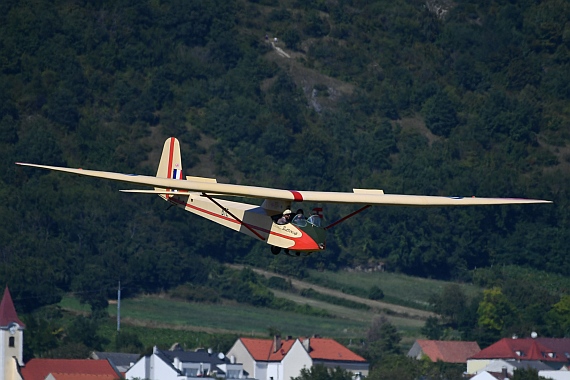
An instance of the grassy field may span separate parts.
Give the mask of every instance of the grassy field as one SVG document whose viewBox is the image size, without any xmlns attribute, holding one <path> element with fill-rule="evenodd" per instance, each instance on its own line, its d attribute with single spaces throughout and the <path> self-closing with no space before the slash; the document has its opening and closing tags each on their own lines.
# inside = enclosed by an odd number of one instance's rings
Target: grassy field
<svg viewBox="0 0 570 380">
<path fill-rule="evenodd" d="M 288 292 L 272 289 L 276 297 L 285 298 L 300 304 L 305 304 L 328 311 L 336 317 L 318 317 L 228 302 L 216 304 L 204 304 L 174 300 L 156 295 L 148 295 L 122 301 L 121 314 L 122 331 L 129 331 L 137 334 L 146 348 L 155 345 L 165 348 L 176 342 L 188 348 L 209 347 L 219 350 L 227 350 L 237 336 L 269 337 L 269 329 L 278 329 L 283 335 L 306 336 L 316 334 L 337 339 L 343 342 L 358 341 L 364 337 L 373 319 L 377 317 L 379 312 L 377 308 L 366 310 L 351 308 L 301 296 L 298 292 Z M 384 272 L 326 272 L 310 271 L 310 281 L 339 290 L 356 290 L 361 294 L 367 294 L 372 285 L 380 287 L 386 296 L 383 301 L 424 310 L 431 295 L 440 294 L 446 282 L 419 278 Z M 403 346 L 408 346 L 421 335 L 420 330 L 424 323 L 424 316 L 401 313 L 393 313 L 386 316 L 401 331 Z M 109 323 L 103 326 L 101 333 L 109 339 L 111 350 L 116 332 L 116 305 L 109 305 L 108 312 L 110 316 Z M 75 312 L 89 313 L 89 307 L 81 304 L 71 295 L 61 300 L 60 307 Z M 470 298 L 481 290 L 473 285 L 459 284 Z"/>
<path fill-rule="evenodd" d="M 223 334 L 233 333 L 243 336 L 268 336 L 269 328 L 275 328 L 281 331 L 283 335 L 302 336 L 309 336 L 315 334 L 341 339 L 358 339 L 364 336 L 369 324 L 366 320 L 358 320 L 342 318 L 328 318 L 309 316 L 288 312 L 237 304 L 200 304 L 167 299 L 156 296 L 145 296 L 132 299 L 123 300 L 121 306 L 121 318 L 126 325 L 143 325 L 149 327 L 164 327 L 180 330 L 201 331 L 210 333 Z M 65 297 L 60 304 L 63 309 L 88 312 L 88 308 L 80 304 L 75 298 Z M 116 316 L 116 305 L 111 305 L 108 310 L 110 316 Z"/>
<path fill-rule="evenodd" d="M 425 310 L 428 307 L 430 296 L 440 294 L 445 285 L 451 283 L 443 281 L 414 277 L 401 274 L 382 272 L 350 272 L 346 271 L 332 272 L 322 272 L 310 270 L 310 278 L 305 280 L 310 282 L 314 282 L 324 286 L 328 285 L 337 289 L 348 288 L 353 288 L 362 291 L 365 295 L 373 285 L 378 286 L 385 294 L 383 301 L 396 304 Z M 469 298 L 473 297 L 482 290 L 474 285 L 467 284 L 458 284 Z"/>
</svg>

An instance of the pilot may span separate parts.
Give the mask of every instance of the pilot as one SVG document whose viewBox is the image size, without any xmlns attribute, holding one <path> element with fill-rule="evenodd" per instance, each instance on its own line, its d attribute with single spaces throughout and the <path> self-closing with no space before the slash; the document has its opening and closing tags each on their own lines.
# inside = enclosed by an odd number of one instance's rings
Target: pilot
<svg viewBox="0 0 570 380">
<path fill-rule="evenodd" d="M 298 209 L 296 212 L 296 214 L 293 220 L 294 223 L 296 221 L 302 223 L 306 221 L 306 220 L 303 209 Z"/>
<path fill-rule="evenodd" d="M 291 210 L 287 209 L 283 212 L 283 213 L 282 217 L 277 220 L 277 224 L 282 225 L 290 223 L 291 219 Z"/>
</svg>

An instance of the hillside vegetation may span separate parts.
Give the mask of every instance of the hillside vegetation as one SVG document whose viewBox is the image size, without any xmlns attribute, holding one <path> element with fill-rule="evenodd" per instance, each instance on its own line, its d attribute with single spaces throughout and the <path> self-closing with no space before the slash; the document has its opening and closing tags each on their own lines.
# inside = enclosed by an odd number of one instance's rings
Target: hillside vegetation
<svg viewBox="0 0 570 380">
<path fill-rule="evenodd" d="M 513 265 L 564 276 L 570 275 L 569 247 L 570 121 L 570 4 L 563 0 L 425 2 L 416 0 L 375 1 L 341 0 L 83 1 L 4 0 L 0 4 L 0 233 L 2 244 L 0 279 L 10 287 L 19 312 L 29 312 L 57 302 L 70 290 L 95 310 L 105 310 L 120 280 L 126 297 L 172 289 L 184 284 L 225 289 L 243 280 L 222 270 L 219 263 L 244 263 L 306 277 L 307 269 L 330 270 L 383 261 L 390 271 L 431 278 L 470 281 L 475 270 Z M 14 161 L 148 174 L 154 174 L 164 139 L 171 135 L 181 139 L 186 174 L 216 177 L 219 181 L 293 189 L 349 191 L 353 188 L 378 188 L 388 193 L 538 198 L 553 200 L 553 205 L 413 209 L 397 207 L 373 208 L 331 230 L 326 251 L 302 260 L 270 256 L 267 246 L 185 213 L 169 210 L 155 197 L 121 194 L 115 184 L 16 167 Z M 349 206 L 326 205 L 325 216 L 329 223 L 355 210 Z M 559 294 L 540 299 L 548 309 L 561 300 Z M 507 330 L 488 321 L 495 333 Z M 247 285 L 251 294 L 264 291 Z M 485 285 L 501 287 L 487 279 Z"/>
</svg>

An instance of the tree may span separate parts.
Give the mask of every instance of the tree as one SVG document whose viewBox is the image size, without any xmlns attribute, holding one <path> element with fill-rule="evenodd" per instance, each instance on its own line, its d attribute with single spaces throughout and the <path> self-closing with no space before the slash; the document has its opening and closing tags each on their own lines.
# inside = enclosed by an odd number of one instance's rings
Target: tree
<svg viewBox="0 0 570 380">
<path fill-rule="evenodd" d="M 566 337 L 570 335 L 570 295 L 563 295 L 560 299 L 560 301 L 552 306 L 552 308 L 547 314 L 547 320 L 550 332 L 554 336 L 562 336 Z"/>
<path fill-rule="evenodd" d="M 467 304 L 467 297 L 461 287 L 456 284 L 446 284 L 443 289 L 441 295 L 433 297 L 431 301 L 434 311 L 443 317 L 448 324 L 455 328 L 457 328 L 462 315 L 465 311 Z"/>
<path fill-rule="evenodd" d="M 434 134 L 440 136 L 449 136 L 453 128 L 455 128 L 458 124 L 457 113 L 451 100 L 445 91 L 440 91 L 424 103 L 423 111 L 427 128 Z"/>
<path fill-rule="evenodd" d="M 84 344 L 87 348 L 100 351 L 103 347 L 103 344 L 107 343 L 106 339 L 98 335 L 99 322 L 93 318 L 89 318 L 80 315 L 75 318 L 67 329 L 68 336 L 67 338 L 70 342 Z"/>
<path fill-rule="evenodd" d="M 297 29 L 289 29 L 287 30 L 286 30 L 281 39 L 287 46 L 289 48 L 293 50 L 298 50 L 299 44 L 301 41 L 301 37 Z"/>
<path fill-rule="evenodd" d="M 377 286 L 375 285 L 371 287 L 368 294 L 368 298 L 374 300 L 380 300 L 384 298 L 384 292 Z"/>
<path fill-rule="evenodd" d="M 538 371 L 535 369 L 530 368 L 528 369 L 522 369 L 522 368 L 514 371 L 513 375 L 512 380 L 535 380 L 548 379 L 546 378 L 538 375 Z"/>
<path fill-rule="evenodd" d="M 385 315 L 381 315 L 375 319 L 374 319 L 367 333 L 367 338 L 366 357 L 372 362 L 376 362 L 387 355 L 394 354 L 400 354 L 401 350 L 399 343 L 400 343 L 401 337 L 396 327 L 389 321 Z"/>
<path fill-rule="evenodd" d="M 427 319 L 424 325 L 421 330 L 421 333 L 429 339 L 432 340 L 437 340 L 441 339 L 444 331 L 444 327 L 439 324 L 439 318 L 431 316 L 427 318 Z"/>
<path fill-rule="evenodd" d="M 314 365 L 308 369 L 302 368 L 300 376 L 293 378 L 293 380 L 353 380 L 353 374 L 339 367 L 332 369 L 327 368 L 323 365 L 319 364 L 318 365 Z"/>
<path fill-rule="evenodd" d="M 505 329 L 514 325 L 517 318 L 517 310 L 502 292 L 500 288 L 494 286 L 494 288 L 484 290 L 483 300 L 480 303 L 477 311 L 478 317 L 478 322 L 479 326 L 486 329 L 494 332 L 498 335 Z"/>
</svg>

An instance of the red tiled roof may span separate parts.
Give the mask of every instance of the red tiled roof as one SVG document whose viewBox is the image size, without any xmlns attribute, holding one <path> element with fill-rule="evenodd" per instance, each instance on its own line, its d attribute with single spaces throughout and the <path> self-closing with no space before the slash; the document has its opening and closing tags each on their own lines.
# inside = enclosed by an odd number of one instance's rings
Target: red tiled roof
<svg viewBox="0 0 570 380">
<path fill-rule="evenodd" d="M 526 338 L 514 339 L 508 338 L 504 338 L 474 355 L 469 359 L 506 359 L 529 360 L 533 360 L 553 362 L 566 362 L 570 360 L 567 356 L 567 351 L 559 351 L 561 347 L 566 347 L 570 348 L 570 339 L 561 339 L 556 341 L 558 345 L 551 343 L 549 346 L 549 340 L 544 338 L 540 339 Z M 558 341 L 566 341 L 566 344 Z"/>
<path fill-rule="evenodd" d="M 354 353 L 339 343 L 332 339 L 320 338 L 310 338 L 309 342 L 311 348 L 309 355 L 312 359 L 317 360 L 351 361 L 366 362 L 364 358 Z M 269 339 L 239 338 L 255 361 L 281 361 L 291 348 L 295 341 L 294 339 L 282 340 L 282 346 L 277 352 L 273 352 L 274 341 Z M 302 342 L 305 339 L 298 339 Z"/>
<path fill-rule="evenodd" d="M 367 362 L 364 358 L 356 354 L 333 339 L 323 338 L 309 338 L 309 344 L 311 349 L 309 353 L 310 357 L 314 360 L 348 361 Z M 306 338 L 300 338 L 302 343 Z"/>
<path fill-rule="evenodd" d="M 18 318 L 8 287 L 6 286 L 2 300 L 0 304 L 0 326 L 7 327 L 10 323 L 14 322 L 18 323 L 21 327 L 25 327 L 24 323 Z"/>
<path fill-rule="evenodd" d="M 21 373 L 24 380 L 43 380 L 51 373 L 82 375 L 96 375 L 113 376 L 109 379 L 118 379 L 120 378 L 111 365 L 107 360 L 75 359 L 32 359 L 21 368 Z M 99 378 L 99 380 L 107 380 L 107 378 Z"/>
<path fill-rule="evenodd" d="M 280 349 L 275 352 L 273 351 L 274 341 L 269 339 L 241 338 L 240 339 L 255 361 L 281 361 L 291 348 L 295 340 L 291 339 L 281 341 L 282 344 Z"/>
<path fill-rule="evenodd" d="M 114 375 L 105 375 L 91 374 L 57 373 L 51 373 L 51 374 L 55 380 L 116 380 L 118 376 Z"/>
<path fill-rule="evenodd" d="M 476 354 L 481 350 L 477 342 L 457 341 L 418 340 L 416 341 L 420 346 L 423 353 L 427 356 L 434 362 L 440 361 L 448 363 L 466 363 L 467 359 L 468 358 Z"/>
</svg>

